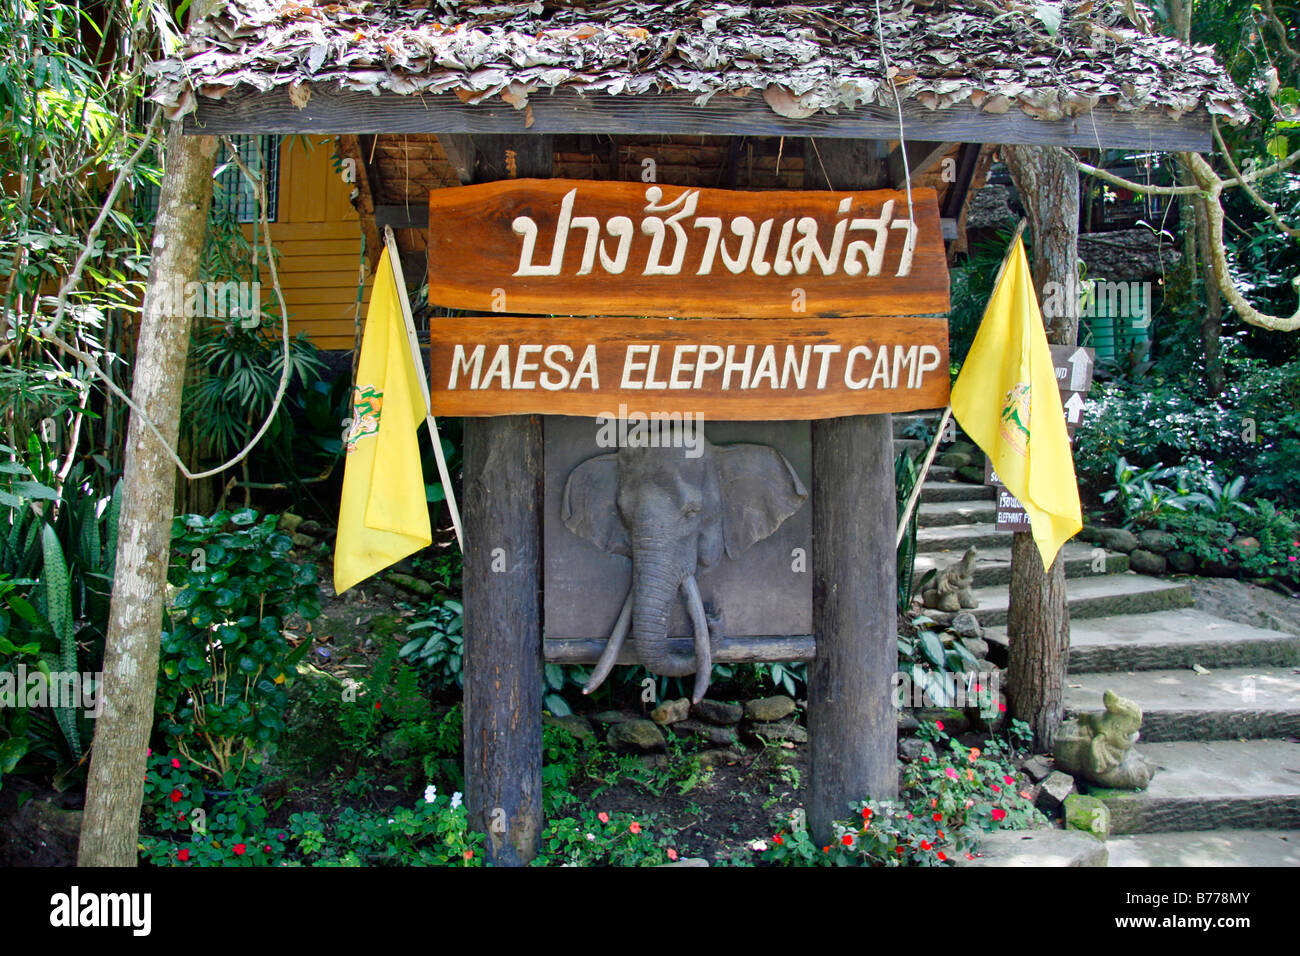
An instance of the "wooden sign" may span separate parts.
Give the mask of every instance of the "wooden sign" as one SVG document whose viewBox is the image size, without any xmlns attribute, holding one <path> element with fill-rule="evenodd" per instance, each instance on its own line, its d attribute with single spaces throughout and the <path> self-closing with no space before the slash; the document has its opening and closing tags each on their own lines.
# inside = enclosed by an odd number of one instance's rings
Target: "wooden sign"
<svg viewBox="0 0 1300 956">
<path fill-rule="evenodd" d="M 948 310 L 948 275 L 935 190 L 913 188 L 911 218 L 906 193 L 894 191 L 734 191 L 638 183 L 523 179 L 432 191 L 430 203 L 429 302 L 474 311 L 582 315 L 783 318 L 800 315 L 941 314 Z"/>
<path fill-rule="evenodd" d="M 886 317 L 847 319 L 590 319 L 489 316 L 434 321 L 431 330 L 431 403 L 434 416 L 487 416 L 537 413 L 627 418 L 629 414 L 696 414 L 711 420 L 809 419 L 941 407 L 949 400 L 947 319 Z"/>
</svg>

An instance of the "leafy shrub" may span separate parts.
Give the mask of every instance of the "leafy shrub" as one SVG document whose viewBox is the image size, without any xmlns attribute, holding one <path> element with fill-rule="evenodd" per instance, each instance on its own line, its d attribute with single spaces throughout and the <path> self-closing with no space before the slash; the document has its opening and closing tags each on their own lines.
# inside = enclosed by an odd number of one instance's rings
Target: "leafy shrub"
<svg viewBox="0 0 1300 956">
<path fill-rule="evenodd" d="M 316 617 L 321 609 L 314 565 L 296 565 L 289 559 L 291 537 L 276 530 L 276 515 L 259 516 L 250 509 L 232 513 L 223 511 L 208 517 L 189 515 L 174 518 L 169 583 L 176 588 L 164 626 L 156 703 L 161 729 L 180 753 L 207 772 L 212 780 L 233 787 L 248 764 L 260 765 L 265 750 L 283 730 L 288 685 L 309 643 L 291 649 L 282 631 L 288 616 Z"/>
<path fill-rule="evenodd" d="M 585 810 L 575 817 L 566 817 L 550 821 L 542 831 L 538 855 L 532 862 L 532 866 L 654 866 L 677 860 L 677 851 L 666 845 L 666 838 L 652 836 L 648 829 L 653 823 L 653 816 Z"/>
</svg>

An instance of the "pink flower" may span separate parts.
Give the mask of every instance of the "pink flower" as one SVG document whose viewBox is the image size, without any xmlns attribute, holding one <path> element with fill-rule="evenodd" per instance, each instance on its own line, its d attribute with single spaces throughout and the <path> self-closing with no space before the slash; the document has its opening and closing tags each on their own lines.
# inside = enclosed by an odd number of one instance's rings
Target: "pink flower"
<svg viewBox="0 0 1300 956">
<path fill-rule="evenodd" d="M 990 784 L 990 788 L 995 792 L 1001 792 L 1001 787 L 995 784 Z"/>
<path fill-rule="evenodd" d="M 241 843 L 233 845 L 232 850 L 236 856 L 241 856 L 245 853 L 246 849 L 246 844 Z"/>
<path fill-rule="evenodd" d="M 992 819 L 999 822 L 1007 816 L 1006 811 L 999 808 L 993 808 L 991 812 Z"/>
<path fill-rule="evenodd" d="M 1014 778 L 1008 775 L 1004 775 L 1004 781 L 1008 786 L 1012 786 L 1015 782 Z"/>
<path fill-rule="evenodd" d="M 629 826 L 629 831 L 634 834 L 639 834 L 641 831 L 641 827 L 639 823 L 634 820 Z"/>
<path fill-rule="evenodd" d="M 610 819 L 608 813 L 601 811 L 603 812 L 598 813 L 598 820 L 603 823 L 608 823 Z"/>
<path fill-rule="evenodd" d="M 174 769 L 180 769 L 181 765 L 178 758 L 174 758 L 171 760 L 171 764 Z"/>
<path fill-rule="evenodd" d="M 185 862 L 189 860 L 190 852 L 188 848 L 183 848 L 178 851 L 177 858 L 180 862 Z"/>
<path fill-rule="evenodd" d="M 667 851 L 667 855 L 670 861 L 676 861 L 678 858 L 678 854 L 675 849 L 669 848 Z"/>
<path fill-rule="evenodd" d="M 954 768 L 948 767 L 945 771 L 946 775 L 951 779 L 956 780 L 958 779 L 958 774 Z"/>
<path fill-rule="evenodd" d="M 941 720 L 935 720 L 935 726 L 937 730 L 942 731 L 944 730 L 944 726 Z"/>
</svg>

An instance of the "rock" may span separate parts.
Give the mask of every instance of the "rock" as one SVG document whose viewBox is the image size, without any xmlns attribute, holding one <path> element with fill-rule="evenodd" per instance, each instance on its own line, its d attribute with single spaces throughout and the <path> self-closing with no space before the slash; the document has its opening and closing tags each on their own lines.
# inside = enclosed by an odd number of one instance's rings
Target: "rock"
<svg viewBox="0 0 1300 956">
<path fill-rule="evenodd" d="M 637 759 L 641 765 L 648 769 L 654 770 L 663 769 L 669 766 L 670 761 L 666 754 L 659 753 L 641 754 Z"/>
<path fill-rule="evenodd" d="M 948 451 L 938 457 L 937 462 L 940 466 L 957 468 L 972 465 L 971 456 L 967 453 L 959 451 Z"/>
<path fill-rule="evenodd" d="M 1110 831 L 1110 813 L 1103 801 L 1095 797 L 1077 794 L 1073 794 L 1065 798 L 1063 804 L 1066 827 L 1089 832 L 1103 840 L 1108 838 Z"/>
<path fill-rule="evenodd" d="M 1027 760 L 1021 768 L 1033 782 L 1037 783 L 1049 775 L 1054 769 L 1054 761 L 1049 757 L 1042 755 L 1035 755 Z"/>
<path fill-rule="evenodd" d="M 697 756 L 701 766 L 709 768 L 725 765 L 733 765 L 744 759 L 744 755 L 736 749 L 729 748 L 714 749 L 705 751 Z"/>
<path fill-rule="evenodd" d="M 1260 544 L 1257 538 L 1250 536 L 1236 536 L 1231 541 L 1231 545 L 1235 547 L 1244 556 L 1249 556 L 1254 552 L 1258 551 Z"/>
<path fill-rule="evenodd" d="M 709 867 L 710 865 L 706 858 L 682 858 L 676 861 L 658 865 L 656 868 L 689 867 Z"/>
<path fill-rule="evenodd" d="M 1136 537 L 1141 548 L 1159 555 L 1163 555 L 1174 549 L 1177 543 L 1176 538 L 1168 532 L 1155 529 L 1150 529 L 1140 532 Z"/>
<path fill-rule="evenodd" d="M 921 708 L 914 711 L 919 722 L 923 724 L 928 723 L 932 725 L 937 721 L 943 723 L 943 732 L 954 737 L 969 729 L 970 722 L 962 710 L 955 708 Z"/>
<path fill-rule="evenodd" d="M 284 531 L 292 535 L 298 532 L 299 528 L 304 520 L 301 516 L 296 515 L 290 512 L 285 512 L 280 517 L 277 523 L 278 530 Z"/>
<path fill-rule="evenodd" d="M 980 638 L 962 638 L 961 641 L 963 645 L 974 657 L 982 659 L 987 657 L 989 650 L 989 644 Z"/>
<path fill-rule="evenodd" d="M 926 743 L 916 738 L 906 738 L 898 742 L 898 754 L 901 759 L 907 762 L 913 762 L 923 755 L 926 747 Z"/>
<path fill-rule="evenodd" d="M 958 440 L 950 443 L 945 450 L 949 453 L 956 453 L 965 454 L 973 457 L 978 451 L 978 447 L 968 441 Z"/>
<path fill-rule="evenodd" d="M 964 482 L 975 484 L 983 484 L 984 480 L 984 470 L 982 466 L 978 465 L 968 465 L 957 468 L 956 476 Z"/>
<path fill-rule="evenodd" d="M 899 733 L 911 733 L 918 729 L 920 725 L 916 718 L 911 711 L 905 708 L 899 708 L 897 719 L 897 728 Z"/>
<path fill-rule="evenodd" d="M 1129 554 L 1130 569 L 1136 572 L 1155 575 L 1165 574 L 1167 566 L 1167 560 L 1159 554 L 1138 547 Z"/>
<path fill-rule="evenodd" d="M 1006 667 L 1009 663 L 1009 641 L 1004 631 L 997 632 L 990 630 L 984 634 L 983 638 L 989 647 L 987 658 L 1000 667 Z"/>
<path fill-rule="evenodd" d="M 674 733 L 683 737 L 700 737 L 711 747 L 729 747 L 737 743 L 736 732 L 730 727 L 714 725 L 691 719 L 673 723 L 671 727 Z"/>
<path fill-rule="evenodd" d="M 1171 272 L 1181 259 L 1181 254 L 1176 246 L 1168 242 L 1162 242 L 1158 233 L 1146 228 L 1134 228 L 1079 235 L 1077 246 L 1079 259 L 1086 263 L 1088 277 L 1106 280 L 1131 281 L 1142 278 L 1156 278 Z"/>
<path fill-rule="evenodd" d="M 751 724 L 747 729 L 746 738 L 759 743 L 789 742 L 798 743 L 806 743 L 808 739 L 808 734 L 806 729 L 793 719 L 783 721 L 756 723 Z"/>
<path fill-rule="evenodd" d="M 1075 792 L 1075 781 L 1070 775 L 1059 771 L 1052 771 L 1042 782 L 1036 804 L 1041 811 L 1050 814 L 1055 813 L 1061 806 L 1066 798 Z"/>
<path fill-rule="evenodd" d="M 315 536 L 319 536 L 324 529 L 320 522 L 309 519 L 304 521 L 300 524 L 298 529 L 301 533 Z"/>
<path fill-rule="evenodd" d="M 1099 543 L 1102 527 L 1085 523 L 1077 536 L 1080 540 L 1091 543 Z"/>
<path fill-rule="evenodd" d="M 642 719 L 632 719 L 613 724 L 608 731 L 606 741 L 617 753 L 653 753 L 666 751 L 666 741 L 659 727 L 653 721 Z"/>
<path fill-rule="evenodd" d="M 975 615 L 969 611 L 961 611 L 953 616 L 948 628 L 960 637 L 978 639 L 983 637 L 983 629 Z"/>
<path fill-rule="evenodd" d="M 744 706 L 744 715 L 753 721 L 766 722 L 779 721 L 794 713 L 796 706 L 792 699 L 784 695 L 775 696 L 747 701 Z"/>
<path fill-rule="evenodd" d="M 315 538 L 304 533 L 294 533 L 292 536 L 292 543 L 294 547 L 310 548 L 315 546 L 317 542 Z"/>
<path fill-rule="evenodd" d="M 607 726 L 620 723 L 634 719 L 634 715 L 622 711 L 612 710 L 597 713 L 591 716 L 591 720 L 595 723 Z"/>
<path fill-rule="evenodd" d="M 387 581 L 404 590 L 422 597 L 431 597 L 436 593 L 436 589 L 427 581 L 405 574 L 390 572 L 385 577 Z"/>
<path fill-rule="evenodd" d="M 937 609 L 927 609 L 924 610 L 924 617 L 929 618 L 932 623 L 940 627 L 945 628 L 949 627 L 955 615 L 953 613 L 941 611 Z"/>
<path fill-rule="evenodd" d="M 543 714 L 543 725 L 562 728 L 572 736 L 580 740 L 594 739 L 596 735 L 588 719 L 580 715 L 572 714 L 560 717 L 548 714 Z"/>
<path fill-rule="evenodd" d="M 1117 528 L 1099 528 L 1096 534 L 1096 542 L 1105 548 L 1127 554 L 1137 549 L 1139 545 L 1136 536 L 1129 530 Z"/>
<path fill-rule="evenodd" d="M 651 711 L 650 716 L 655 723 L 662 725 L 675 724 L 686 720 L 690 712 L 690 701 L 687 697 L 678 699 L 664 701 Z"/>
<path fill-rule="evenodd" d="M 1186 574 L 1192 572 L 1195 566 L 1195 560 L 1193 556 L 1186 552 L 1181 550 L 1173 550 L 1164 555 L 1170 567 L 1174 572 Z"/>
<path fill-rule="evenodd" d="M 744 715 L 744 708 L 739 704 L 714 701 L 707 698 L 692 706 L 691 711 L 692 715 L 707 723 L 723 726 L 728 726 L 738 724 Z"/>
</svg>

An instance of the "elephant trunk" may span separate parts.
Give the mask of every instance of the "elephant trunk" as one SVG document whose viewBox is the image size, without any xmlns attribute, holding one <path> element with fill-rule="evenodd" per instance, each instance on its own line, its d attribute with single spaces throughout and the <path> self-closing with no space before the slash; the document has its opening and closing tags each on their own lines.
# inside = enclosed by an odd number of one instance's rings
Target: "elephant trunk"
<svg viewBox="0 0 1300 956">
<path fill-rule="evenodd" d="M 632 639 L 641 663 L 654 674 L 679 677 L 695 673 L 697 666 L 694 654 L 672 653 L 668 643 L 668 625 L 684 575 L 674 567 L 667 554 L 634 545 L 632 595 Z"/>
</svg>

